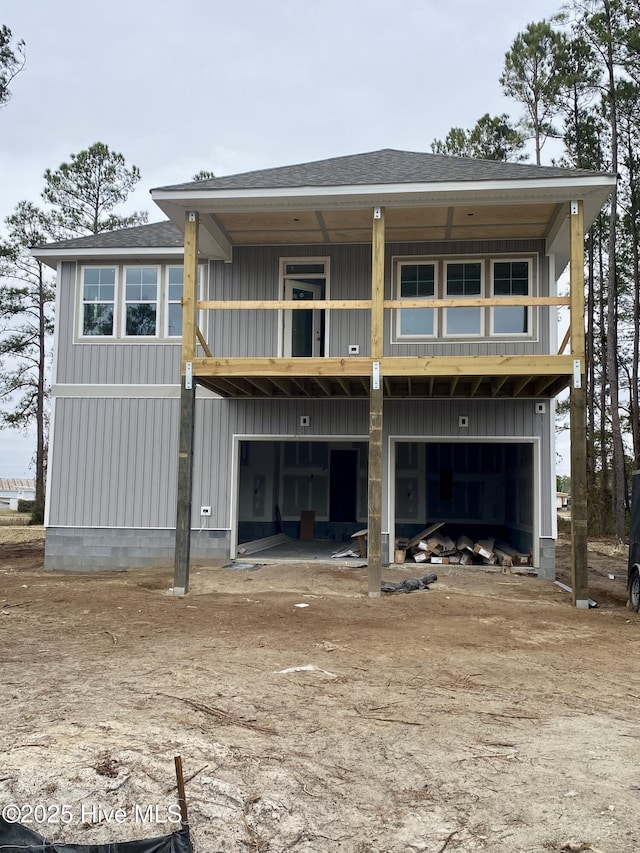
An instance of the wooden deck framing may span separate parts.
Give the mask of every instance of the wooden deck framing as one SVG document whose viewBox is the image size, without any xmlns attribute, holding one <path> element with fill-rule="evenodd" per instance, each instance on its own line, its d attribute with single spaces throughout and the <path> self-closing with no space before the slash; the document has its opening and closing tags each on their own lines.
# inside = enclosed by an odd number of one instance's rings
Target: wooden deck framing
<svg viewBox="0 0 640 853">
<path fill-rule="evenodd" d="M 321 308 L 326 311 L 365 310 L 371 313 L 370 356 L 303 358 L 222 358 L 214 356 L 196 322 L 197 310 L 235 311 L 309 310 L 309 302 L 288 300 L 197 300 L 198 234 L 199 217 L 196 211 L 186 211 L 185 220 L 181 407 L 174 590 L 178 593 L 188 592 L 189 570 L 195 388 L 196 382 L 223 396 L 241 398 L 360 397 L 369 399 L 368 548 L 369 596 L 380 595 L 382 522 L 382 448 L 384 397 L 505 398 L 550 397 L 571 386 L 572 544 L 573 598 L 578 607 L 588 601 L 586 529 L 586 463 L 584 306 L 584 237 L 583 202 L 575 201 L 570 206 L 571 262 L 570 266 L 571 298 L 550 296 L 449 298 L 436 300 L 384 299 L 385 241 L 385 209 L 377 206 L 371 210 L 372 284 L 370 300 L 323 300 Z M 385 311 L 407 308 L 491 307 L 496 306 L 570 306 L 570 327 L 557 355 L 392 357 L 384 356 Z M 563 354 L 570 340 L 571 353 Z"/>
</svg>

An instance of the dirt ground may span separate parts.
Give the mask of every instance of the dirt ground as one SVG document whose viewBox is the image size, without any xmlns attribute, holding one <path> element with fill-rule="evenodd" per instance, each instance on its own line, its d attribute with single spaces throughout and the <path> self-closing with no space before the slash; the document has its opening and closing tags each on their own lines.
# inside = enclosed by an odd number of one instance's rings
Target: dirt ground
<svg viewBox="0 0 640 853">
<path fill-rule="evenodd" d="M 323 565 L 280 565 L 241 571 L 215 566 L 192 573 L 193 592 L 183 599 L 169 596 L 170 570 L 82 574 L 44 573 L 37 530 L 0 529 L 0 609 L 1 653 L 0 800 L 5 812 L 53 839 L 87 843 L 160 835 L 176 827 L 173 756 L 182 755 L 193 839 L 197 853 L 222 851 L 328 853 L 593 850 L 602 853 L 633 853 L 640 850 L 640 617 L 625 608 L 626 555 L 614 555 L 605 543 L 591 543 L 591 594 L 600 607 L 589 611 L 573 610 L 569 595 L 538 579 L 442 565 L 431 590 L 372 599 L 366 598 L 366 570 Z M 385 570 L 384 578 L 397 579 L 421 572 L 418 565 Z M 559 575 L 568 580 L 569 545 L 558 548 Z"/>
</svg>

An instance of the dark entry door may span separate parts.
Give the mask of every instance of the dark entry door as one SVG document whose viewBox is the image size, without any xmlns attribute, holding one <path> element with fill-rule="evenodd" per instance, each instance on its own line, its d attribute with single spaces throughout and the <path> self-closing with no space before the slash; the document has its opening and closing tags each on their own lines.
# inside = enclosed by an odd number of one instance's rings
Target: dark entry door
<svg viewBox="0 0 640 853">
<path fill-rule="evenodd" d="M 348 449 L 350 450 L 332 450 L 330 464 L 330 521 L 339 522 L 355 522 L 357 518 L 358 450 Z"/>
</svg>

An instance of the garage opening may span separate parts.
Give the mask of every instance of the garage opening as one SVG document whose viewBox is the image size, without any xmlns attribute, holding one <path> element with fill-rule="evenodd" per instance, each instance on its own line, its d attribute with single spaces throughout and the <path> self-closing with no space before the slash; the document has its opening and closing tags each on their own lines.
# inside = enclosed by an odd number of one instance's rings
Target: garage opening
<svg viewBox="0 0 640 853">
<path fill-rule="evenodd" d="M 455 540 L 464 534 L 473 540 L 493 538 L 510 543 L 518 551 L 533 553 L 537 520 L 535 509 L 534 445 L 530 442 L 422 442 L 395 440 L 395 537 L 412 538 L 428 524 L 444 521 L 443 533 Z"/>
<path fill-rule="evenodd" d="M 328 543 L 327 554 L 352 540 L 352 535 L 367 525 L 367 498 L 368 444 L 364 441 L 294 440 L 240 440 L 239 445 L 237 531 L 237 547 L 281 534 L 299 542 L 298 556 L 304 548 L 303 543 L 323 542 Z"/>
</svg>

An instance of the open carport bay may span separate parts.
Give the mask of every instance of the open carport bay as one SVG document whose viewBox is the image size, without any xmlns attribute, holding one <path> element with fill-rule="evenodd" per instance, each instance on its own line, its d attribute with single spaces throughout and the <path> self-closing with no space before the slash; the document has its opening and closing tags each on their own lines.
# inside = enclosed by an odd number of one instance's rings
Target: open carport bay
<svg viewBox="0 0 640 853">
<path fill-rule="evenodd" d="M 411 538 L 428 524 L 443 522 L 442 532 L 455 541 L 463 534 L 474 540 L 492 538 L 508 542 L 517 550 L 527 554 L 534 551 L 537 521 L 535 495 L 537 487 L 534 462 L 534 444 L 530 442 L 504 441 L 468 441 L 458 439 L 446 441 L 426 440 L 398 440 L 394 441 L 395 459 L 395 536 Z"/>
</svg>

